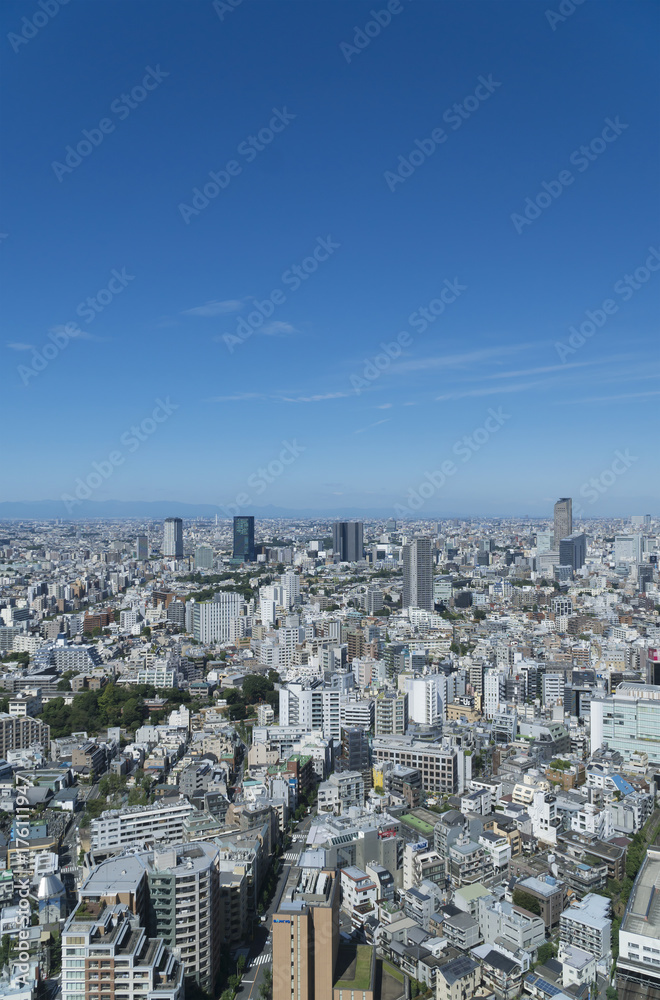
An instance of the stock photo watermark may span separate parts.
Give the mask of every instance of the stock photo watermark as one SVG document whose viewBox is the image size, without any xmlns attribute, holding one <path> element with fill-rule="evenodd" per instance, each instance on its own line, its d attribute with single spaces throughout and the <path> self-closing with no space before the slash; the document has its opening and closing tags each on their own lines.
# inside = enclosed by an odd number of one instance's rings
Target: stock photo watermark
<svg viewBox="0 0 660 1000">
<path fill-rule="evenodd" d="M 247 485 L 258 496 L 262 494 L 270 484 L 283 475 L 287 467 L 291 466 L 306 449 L 295 438 L 292 442 L 286 441 L 281 442 L 283 446 L 276 459 L 271 460 L 266 466 L 261 466 L 246 479 Z M 253 505 L 253 497 L 249 493 L 239 492 L 232 503 L 225 505 L 220 505 L 223 512 L 228 516 L 237 516 L 242 508 Z"/>
<path fill-rule="evenodd" d="M 617 481 L 621 477 L 631 468 L 632 464 L 638 461 L 638 456 L 631 455 L 627 448 L 622 452 L 616 449 L 612 463 L 597 475 L 592 477 L 581 485 L 578 492 L 580 496 L 590 504 L 597 502 Z M 577 517 L 582 517 L 586 511 L 579 502 L 573 505 L 573 514 Z"/>
<path fill-rule="evenodd" d="M 561 170 L 554 180 L 541 182 L 541 189 L 534 198 L 526 197 L 522 214 L 512 213 L 510 218 L 517 233 L 521 235 L 526 227 L 532 225 L 564 192 L 567 187 L 573 184 L 576 178 L 569 169 Z M 569 159 L 570 164 L 575 167 L 578 173 L 584 173 L 629 126 L 621 122 L 616 115 L 613 121 L 610 117 L 605 120 L 605 126 L 600 133 L 587 144 L 584 144 L 570 154 Z"/>
<path fill-rule="evenodd" d="M 401 331 L 393 342 L 380 342 L 381 352 L 370 358 L 364 358 L 364 366 L 360 374 L 353 373 L 349 379 L 351 386 L 357 394 L 371 386 L 403 353 L 403 349 L 412 345 L 414 338 L 408 331 Z M 420 307 L 409 316 L 408 323 L 418 333 L 423 334 L 436 319 L 443 314 L 446 306 L 452 304 L 467 289 L 467 285 L 461 285 L 456 277 L 452 282 L 445 278 L 443 283 L 445 287 L 439 292 L 439 297 L 433 299 L 424 307 Z"/>
<path fill-rule="evenodd" d="M 585 311 L 585 319 L 578 325 L 569 326 L 569 336 L 566 343 L 556 341 L 555 348 L 562 363 L 566 363 L 569 356 L 574 355 L 598 330 L 603 328 L 609 318 L 618 312 L 619 306 L 615 299 L 607 298 L 597 308 Z M 644 264 L 636 268 L 632 274 L 626 274 L 614 284 L 613 291 L 625 303 L 650 279 L 652 274 L 660 269 L 660 250 L 649 246 L 649 255 Z"/>
<path fill-rule="evenodd" d="M 40 350 L 32 347 L 27 347 L 31 352 L 31 365 L 18 365 L 17 370 L 24 385 L 28 385 L 30 379 L 38 375 L 68 346 L 72 339 L 84 339 L 86 336 L 76 323 L 70 322 L 51 330 L 48 335 L 50 342 L 42 346 Z M 126 267 L 122 267 L 121 271 L 112 268 L 107 286 L 97 291 L 94 296 L 88 297 L 77 306 L 76 313 L 89 324 L 120 294 L 135 277 L 127 273 Z"/>
<path fill-rule="evenodd" d="M 549 9 L 545 11 L 545 15 L 548 22 L 553 31 L 556 31 L 558 24 L 565 22 L 575 11 L 579 5 L 580 7 L 585 0 L 561 0 L 557 12 Z"/>
<path fill-rule="evenodd" d="M 282 288 L 275 288 L 264 300 L 252 299 L 254 309 L 244 318 L 238 319 L 235 334 L 223 334 L 221 338 L 231 353 L 256 332 L 263 328 L 264 322 L 272 316 L 276 308 L 284 304 L 288 299 Z M 341 245 L 329 235 L 325 238 L 317 237 L 315 246 L 310 255 L 304 258 L 300 264 L 295 264 L 283 272 L 279 280 L 293 292 L 297 291 L 301 286 L 318 268 L 320 263 L 325 262 Z"/>
<path fill-rule="evenodd" d="M 101 487 L 125 461 L 128 454 L 133 454 L 153 435 L 160 425 L 167 421 L 173 412 L 179 408 L 179 404 L 172 403 L 168 395 L 165 400 L 159 398 L 155 399 L 156 404 L 150 415 L 143 419 L 139 424 L 133 425 L 120 435 L 119 442 L 122 448 L 113 450 L 101 461 L 93 461 L 91 470 L 84 478 L 78 477 L 72 493 L 64 493 L 60 496 L 69 514 L 75 507 L 91 497 L 94 491 Z"/>
<path fill-rule="evenodd" d="M 407 156 L 399 155 L 397 168 L 393 171 L 385 171 L 383 176 L 390 191 L 394 192 L 399 184 L 403 184 L 428 158 L 432 156 L 438 147 L 447 141 L 449 135 L 443 128 L 435 127 L 427 138 L 414 140 L 415 147 Z M 454 131 L 458 130 L 502 84 L 493 80 L 491 73 L 487 78 L 479 75 L 478 84 L 473 93 L 467 96 L 459 103 L 455 103 L 443 113 L 442 120 Z"/>
<path fill-rule="evenodd" d="M 239 6 L 243 3 L 243 0 L 213 0 L 212 5 L 221 22 L 222 20 L 223 22 L 226 15 L 232 13 Z"/>
<path fill-rule="evenodd" d="M 64 162 L 52 161 L 51 166 L 60 184 L 67 174 L 71 174 L 93 151 L 101 145 L 107 136 L 115 131 L 116 124 L 111 118 L 103 117 L 95 128 L 82 130 L 82 139 L 78 141 L 75 147 L 66 145 Z M 120 121 L 125 120 L 162 82 L 170 73 L 161 70 L 159 64 L 154 69 L 148 65 L 141 83 L 133 87 L 129 93 L 123 93 L 110 104 L 110 111 Z"/>
<path fill-rule="evenodd" d="M 409 488 L 405 501 L 394 505 L 394 510 L 397 516 L 405 517 L 417 511 L 443 488 L 448 480 L 458 472 L 460 467 L 452 458 L 443 461 L 437 469 L 425 473 L 423 478 L 416 488 Z M 453 444 L 450 452 L 461 460 L 462 465 L 468 463 L 478 451 L 480 451 L 512 416 L 499 409 L 488 408 L 488 415 L 481 425 L 468 434 L 464 435 Z"/>
<path fill-rule="evenodd" d="M 58 14 L 61 7 L 68 4 L 70 0 L 38 0 L 38 9 L 30 17 L 24 16 L 22 20 L 20 33 L 10 32 L 7 36 L 8 41 L 15 53 L 19 52 L 22 46 L 26 44 L 38 34 L 40 30 L 44 27 Z"/>
<path fill-rule="evenodd" d="M 374 38 L 378 37 L 381 33 L 392 21 L 392 17 L 400 13 L 405 9 L 401 0 L 389 0 L 384 9 L 377 10 L 373 9 L 370 11 L 371 19 L 361 28 L 355 24 L 354 28 L 353 43 L 341 42 L 339 48 L 348 63 L 368 47 Z M 407 0 L 408 4 L 412 0 Z"/>
<path fill-rule="evenodd" d="M 198 216 L 220 193 L 228 187 L 233 177 L 237 177 L 243 172 L 243 165 L 236 159 L 230 159 L 222 170 L 208 172 L 209 180 L 201 187 L 193 187 L 191 204 L 179 203 L 178 209 L 184 222 L 189 225 L 192 218 Z M 290 113 L 285 106 L 282 110 L 272 108 L 272 116 L 267 126 L 262 127 L 255 135 L 250 135 L 237 146 L 237 154 L 245 159 L 246 164 L 253 162 L 257 155 L 273 142 L 275 136 L 283 131 L 298 116 Z"/>
</svg>

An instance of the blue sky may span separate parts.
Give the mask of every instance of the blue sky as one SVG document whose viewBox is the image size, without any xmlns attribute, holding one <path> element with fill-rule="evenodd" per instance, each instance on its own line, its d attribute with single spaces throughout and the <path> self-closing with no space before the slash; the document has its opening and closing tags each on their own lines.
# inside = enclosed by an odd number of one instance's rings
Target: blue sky
<svg viewBox="0 0 660 1000">
<path fill-rule="evenodd" d="M 235 8 L 209 2 L 70 2 L 46 20 L 36 1 L 2 5 L 5 171 L 1 242 L 4 308 L 0 403 L 4 434 L 2 500 L 58 499 L 99 466 L 111 472 L 92 488 L 92 499 L 165 500 L 230 504 L 242 493 L 252 503 L 323 509 L 393 507 L 447 461 L 456 467 L 425 502 L 425 513 L 544 513 L 557 495 L 572 495 L 612 466 L 618 451 L 633 457 L 587 512 L 658 512 L 659 292 L 657 73 L 658 8 L 645 2 L 608 3 L 587 0 L 562 21 L 547 17 L 551 2 L 394 3 L 390 23 L 379 27 L 370 15 L 387 4 L 242 0 Z M 596 310 L 591 336 L 568 338 Z M 158 398 L 173 405 L 153 420 Z M 460 446 L 477 430 L 478 447 Z"/>
</svg>

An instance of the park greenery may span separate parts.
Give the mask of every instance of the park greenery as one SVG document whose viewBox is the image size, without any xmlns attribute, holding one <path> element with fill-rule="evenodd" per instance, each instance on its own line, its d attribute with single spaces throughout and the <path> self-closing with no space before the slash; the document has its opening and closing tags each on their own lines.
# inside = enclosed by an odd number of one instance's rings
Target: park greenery
<svg viewBox="0 0 660 1000">
<path fill-rule="evenodd" d="M 183 704 L 193 703 L 189 692 L 176 689 L 157 689 L 151 685 L 117 685 L 109 682 L 100 691 L 83 691 L 75 695 L 69 706 L 63 697 L 52 698 L 44 707 L 39 717 L 50 726 L 52 738 L 57 738 L 83 731 L 98 732 L 109 727 L 121 727 L 134 731 L 148 720 L 150 713 L 145 701 L 156 696 L 167 699 L 167 713 Z M 166 712 L 160 709 L 160 718 L 152 721 L 160 721 Z"/>
</svg>

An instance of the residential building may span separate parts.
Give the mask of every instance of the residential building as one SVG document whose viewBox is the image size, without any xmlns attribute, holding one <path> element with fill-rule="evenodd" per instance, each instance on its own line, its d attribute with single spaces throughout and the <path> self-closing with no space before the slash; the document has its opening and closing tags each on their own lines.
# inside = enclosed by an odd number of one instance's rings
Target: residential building
<svg viewBox="0 0 660 1000">
<path fill-rule="evenodd" d="M 607 897 L 590 893 L 579 901 L 574 901 L 560 916 L 560 939 L 567 944 L 571 944 L 591 954 L 599 961 L 603 960 L 607 964 L 611 950 L 611 921 L 610 917 L 611 907 L 610 901 Z"/>
<path fill-rule="evenodd" d="M 165 804 L 157 802 L 151 805 L 130 807 L 125 809 L 107 810 L 91 822 L 91 849 L 100 849 L 144 844 L 146 842 L 163 842 L 176 843 L 183 840 L 184 818 L 196 811 L 186 798 L 180 796 L 173 802 Z"/>
<path fill-rule="evenodd" d="M 5 759 L 10 751 L 29 748 L 37 744 L 48 748 L 50 740 L 50 726 L 31 717 L 15 717 L 8 713 L 0 712 L 0 759 Z"/>
<path fill-rule="evenodd" d="M 109 905 L 82 900 L 69 918 L 62 931 L 62 1000 L 102 1000 L 106 997 L 123 997 L 127 1000 L 183 1000 L 184 992 L 183 965 L 164 944 L 161 938 L 150 938 L 135 916 L 123 905 Z"/>
<path fill-rule="evenodd" d="M 433 584 L 433 569 L 430 538 L 416 538 L 409 544 L 402 546 L 403 564 L 403 585 L 402 608 L 418 608 L 430 611 L 434 611 Z"/>
<path fill-rule="evenodd" d="M 482 971 L 480 963 L 467 955 L 453 959 L 439 967 L 436 974 L 436 1000 L 466 1000 L 476 994 L 482 979 Z"/>
<path fill-rule="evenodd" d="M 380 694 L 375 700 L 375 720 L 374 727 L 376 736 L 405 735 L 408 725 L 408 695 L 404 693 L 395 694 Z"/>
<path fill-rule="evenodd" d="M 331 812 L 336 815 L 345 814 L 350 807 L 364 805 L 365 791 L 365 784 L 363 774 L 357 771 L 342 771 L 331 775 L 327 781 L 321 782 L 318 786 L 317 806 L 319 813 L 326 812 Z"/>
<path fill-rule="evenodd" d="M 541 917 L 547 929 L 555 927 L 559 922 L 564 909 L 566 895 L 564 883 L 553 876 L 547 875 L 531 876 L 516 883 L 515 889 L 520 889 L 538 900 Z"/>
<path fill-rule="evenodd" d="M 483 940 L 493 942 L 498 938 L 513 951 L 521 949 L 532 953 L 545 942 L 546 927 L 542 918 L 520 907 L 491 896 L 481 896 L 478 900 L 478 920 Z"/>
<path fill-rule="evenodd" d="M 321 731 L 326 738 L 341 739 L 341 702 L 342 696 L 340 688 L 306 687 L 299 682 L 281 686 L 279 693 L 279 722 L 282 727 L 302 726 L 307 731 Z"/>
<path fill-rule="evenodd" d="M 243 599 L 240 594 L 228 592 L 219 592 L 211 601 L 195 602 L 192 608 L 192 631 L 194 639 L 201 643 L 209 643 L 229 641 L 232 637 L 232 622 L 239 617 L 243 603 Z"/>
</svg>

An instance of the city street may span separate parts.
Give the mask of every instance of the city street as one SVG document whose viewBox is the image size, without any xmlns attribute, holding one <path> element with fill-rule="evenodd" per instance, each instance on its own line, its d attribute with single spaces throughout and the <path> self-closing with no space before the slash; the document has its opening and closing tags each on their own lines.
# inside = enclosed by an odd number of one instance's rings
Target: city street
<svg viewBox="0 0 660 1000">
<path fill-rule="evenodd" d="M 248 963 L 237 994 L 237 1000 L 258 1000 L 259 990 L 264 978 L 264 972 L 272 967 L 272 916 L 277 911 L 291 869 L 296 863 L 305 846 L 305 840 L 294 840 L 284 854 L 282 867 L 272 901 L 265 913 L 266 920 L 259 923 L 255 933 L 255 939 L 251 947 Z M 307 835 L 314 813 L 300 822 L 294 829 L 294 834 Z"/>
</svg>

